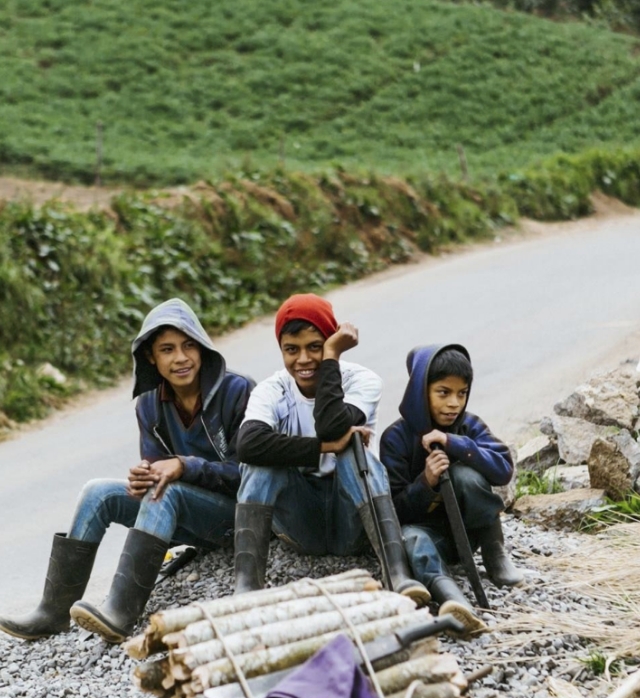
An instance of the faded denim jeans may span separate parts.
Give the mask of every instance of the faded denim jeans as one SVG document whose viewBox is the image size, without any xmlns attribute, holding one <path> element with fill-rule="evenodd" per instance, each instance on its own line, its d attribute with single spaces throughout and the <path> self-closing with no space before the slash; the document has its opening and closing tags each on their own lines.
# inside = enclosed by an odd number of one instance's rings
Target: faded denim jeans
<svg viewBox="0 0 640 698">
<path fill-rule="evenodd" d="M 95 479 L 88 482 L 81 491 L 68 536 L 75 539 L 99 543 L 111 522 L 143 531 L 165 541 L 211 548 L 233 543 L 235 499 L 179 481 L 171 482 L 158 502 L 151 499 L 152 490 L 140 501 L 127 493 L 127 480 Z"/>
<path fill-rule="evenodd" d="M 402 527 L 407 555 L 415 576 L 427 587 L 439 576 L 451 576 L 447 565 L 458 563 L 459 559 L 443 502 L 441 502 L 436 510 L 427 516 L 424 523 L 407 525 Z M 500 496 L 493 492 L 490 484 L 483 476 L 471 467 L 455 462 L 449 469 L 452 484 L 472 550 L 476 550 L 479 544 L 478 529 L 491 526 L 505 506 Z"/>
<path fill-rule="evenodd" d="M 241 465 L 241 485 L 238 494 L 238 502 L 264 505 L 274 507 L 272 528 L 276 535 L 302 553 L 318 555 L 328 554 L 343 555 L 358 554 L 368 541 L 360 519 L 359 510 L 366 502 L 364 486 L 356 464 L 352 449 L 348 449 L 337 455 L 335 472 L 332 476 L 318 477 L 302 473 L 296 468 L 259 467 L 246 464 Z M 373 497 L 390 493 L 386 469 L 373 454 L 365 450 L 369 471 L 368 479 Z"/>
</svg>

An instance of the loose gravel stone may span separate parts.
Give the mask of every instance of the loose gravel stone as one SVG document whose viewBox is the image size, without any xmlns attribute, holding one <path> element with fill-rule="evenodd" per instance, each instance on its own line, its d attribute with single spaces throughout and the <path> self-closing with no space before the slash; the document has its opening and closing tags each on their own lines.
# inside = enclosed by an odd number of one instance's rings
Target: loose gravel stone
<svg viewBox="0 0 640 698">
<path fill-rule="evenodd" d="M 150 698 L 150 694 L 136 691 L 130 678 L 135 663 L 117 646 L 110 645 L 72 625 L 70 632 L 34 642 L 24 642 L 0 633 L 0 698 L 50 698 L 72 696 L 99 698 Z M 548 676 L 572 680 L 585 697 L 604 698 L 610 694 L 611 686 L 591 675 L 587 667 L 577 660 L 589 655 L 589 647 L 576 635 L 535 640 L 516 650 L 496 651 L 496 642 L 507 637 L 505 633 L 487 633 L 469 640 L 455 640 L 443 635 L 440 646 L 457 657 L 463 672 L 470 673 L 487 664 L 495 666 L 493 673 L 475 684 L 469 694 L 474 698 L 511 698 L 519 696 L 550 698 Z M 535 558 L 568 552 L 579 546 L 578 536 L 541 529 L 506 516 L 502 525 L 514 559 L 525 572 L 526 582 L 520 589 L 497 589 L 488 581 L 480 563 L 479 567 L 491 609 L 481 615 L 490 627 L 524 603 L 564 614 L 589 609 L 597 615 L 599 602 L 581 596 L 575 591 L 553 592 L 551 573 L 536 568 Z M 206 554 L 202 553 L 183 570 L 167 579 L 154 590 L 137 633 L 146 625 L 149 615 L 158 610 L 231 594 L 233 590 L 233 554 L 230 549 Z M 356 567 L 366 568 L 381 579 L 380 567 L 373 555 L 342 557 L 331 556 L 319 557 L 298 555 L 274 539 L 272 543 L 266 579 L 269 586 L 277 586 L 305 576 L 317 578 Z M 470 585 L 455 567 L 454 575 L 469 600 L 474 600 Z"/>
</svg>

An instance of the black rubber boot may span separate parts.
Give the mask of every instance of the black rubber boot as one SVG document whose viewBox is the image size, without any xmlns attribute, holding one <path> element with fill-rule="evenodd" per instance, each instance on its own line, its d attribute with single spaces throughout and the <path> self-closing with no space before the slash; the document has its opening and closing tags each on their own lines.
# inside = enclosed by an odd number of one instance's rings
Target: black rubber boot
<svg viewBox="0 0 640 698">
<path fill-rule="evenodd" d="M 375 513 L 379 524 L 385 555 L 388 563 L 393 591 L 412 598 L 418 607 L 426 605 L 430 600 L 430 595 L 424 585 L 412 578 L 405 549 L 400 526 L 390 494 L 373 497 Z M 364 504 L 359 511 L 365 531 L 374 550 L 382 565 L 382 555 L 369 504 Z"/>
<path fill-rule="evenodd" d="M 439 605 L 439 616 L 451 614 L 465 626 L 465 635 L 483 632 L 488 629 L 486 625 L 475 613 L 461 590 L 456 583 L 451 577 L 443 576 L 437 576 L 428 587 L 433 600 Z"/>
<path fill-rule="evenodd" d="M 65 533 L 54 534 L 48 569 L 42 598 L 37 608 L 30 614 L 14 619 L 0 618 L 0 630 L 22 639 L 32 640 L 68 631 L 70 626 L 69 611 L 73 603 L 82 597 L 88 583 L 99 544 L 67 538 Z"/>
<path fill-rule="evenodd" d="M 273 513 L 273 507 L 260 504 L 240 503 L 236 505 L 235 516 L 235 595 L 263 588 L 270 542 Z"/>
<path fill-rule="evenodd" d="M 97 633 L 106 641 L 112 643 L 119 643 L 125 640 L 131 633 L 148 600 L 165 557 L 169 544 L 163 540 L 140 530 L 130 528 L 108 596 L 99 609 L 84 600 L 72 605 L 70 613 L 74 621 L 84 629 Z"/>
<path fill-rule="evenodd" d="M 521 584 L 524 580 L 524 575 L 513 565 L 504 548 L 504 536 L 499 516 L 491 526 L 477 529 L 483 562 L 487 573 L 492 582 L 498 587 L 505 586 L 515 586 Z"/>
</svg>

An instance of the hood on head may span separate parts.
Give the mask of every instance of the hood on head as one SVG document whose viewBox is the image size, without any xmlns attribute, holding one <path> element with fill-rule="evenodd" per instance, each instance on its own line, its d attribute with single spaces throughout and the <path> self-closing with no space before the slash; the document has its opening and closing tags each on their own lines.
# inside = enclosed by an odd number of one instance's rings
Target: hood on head
<svg viewBox="0 0 640 698">
<path fill-rule="evenodd" d="M 201 386 L 205 386 L 202 380 L 206 379 L 207 392 L 202 387 L 203 399 L 206 405 L 207 398 L 217 388 L 224 375 L 226 367 L 224 359 L 217 350 L 194 312 L 187 303 L 176 297 L 160 304 L 152 309 L 145 318 L 138 334 L 132 344 L 131 351 L 133 359 L 133 374 L 134 380 L 133 397 L 154 389 L 163 381 L 156 367 L 148 359 L 144 350 L 144 342 L 161 326 L 170 326 L 182 332 L 201 345 L 202 351 Z"/>
<path fill-rule="evenodd" d="M 454 349 L 460 352 L 470 360 L 469 352 L 460 344 L 449 344 L 447 345 L 433 345 L 416 347 L 409 352 L 406 362 L 409 378 L 407 386 L 399 408 L 401 415 L 409 425 L 412 431 L 420 435 L 424 435 L 433 429 L 428 401 L 427 390 L 429 372 L 432 362 L 436 355 L 447 349 Z M 455 434 L 464 418 L 465 410 L 463 410 L 452 426 L 446 430 Z"/>
</svg>

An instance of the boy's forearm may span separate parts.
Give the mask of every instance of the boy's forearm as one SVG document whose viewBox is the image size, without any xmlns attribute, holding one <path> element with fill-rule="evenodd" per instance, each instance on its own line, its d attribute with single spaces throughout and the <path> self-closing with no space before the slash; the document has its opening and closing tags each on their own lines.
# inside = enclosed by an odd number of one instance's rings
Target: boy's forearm
<svg viewBox="0 0 640 698">
<path fill-rule="evenodd" d="M 290 436 L 276 432 L 266 423 L 255 420 L 246 422 L 241 428 L 238 437 L 237 450 L 239 461 L 253 465 L 267 467 L 300 467 L 316 469 L 320 461 L 320 442 L 318 438 Z"/>
<path fill-rule="evenodd" d="M 508 447 L 499 440 L 486 439 L 480 443 L 468 436 L 454 435 L 449 435 L 446 451 L 451 458 L 471 467 L 478 471 L 489 481 L 491 485 L 500 486 L 507 484 L 513 476 L 514 468 Z"/>
<path fill-rule="evenodd" d="M 329 442 L 338 440 L 353 426 L 360 426 L 365 424 L 367 418 L 359 408 L 344 402 L 344 392 L 342 386 L 342 377 L 339 362 L 332 359 L 324 359 L 320 365 L 318 382 L 315 399 L 314 414 L 316 433 L 319 440 L 323 442 Z"/>
</svg>

